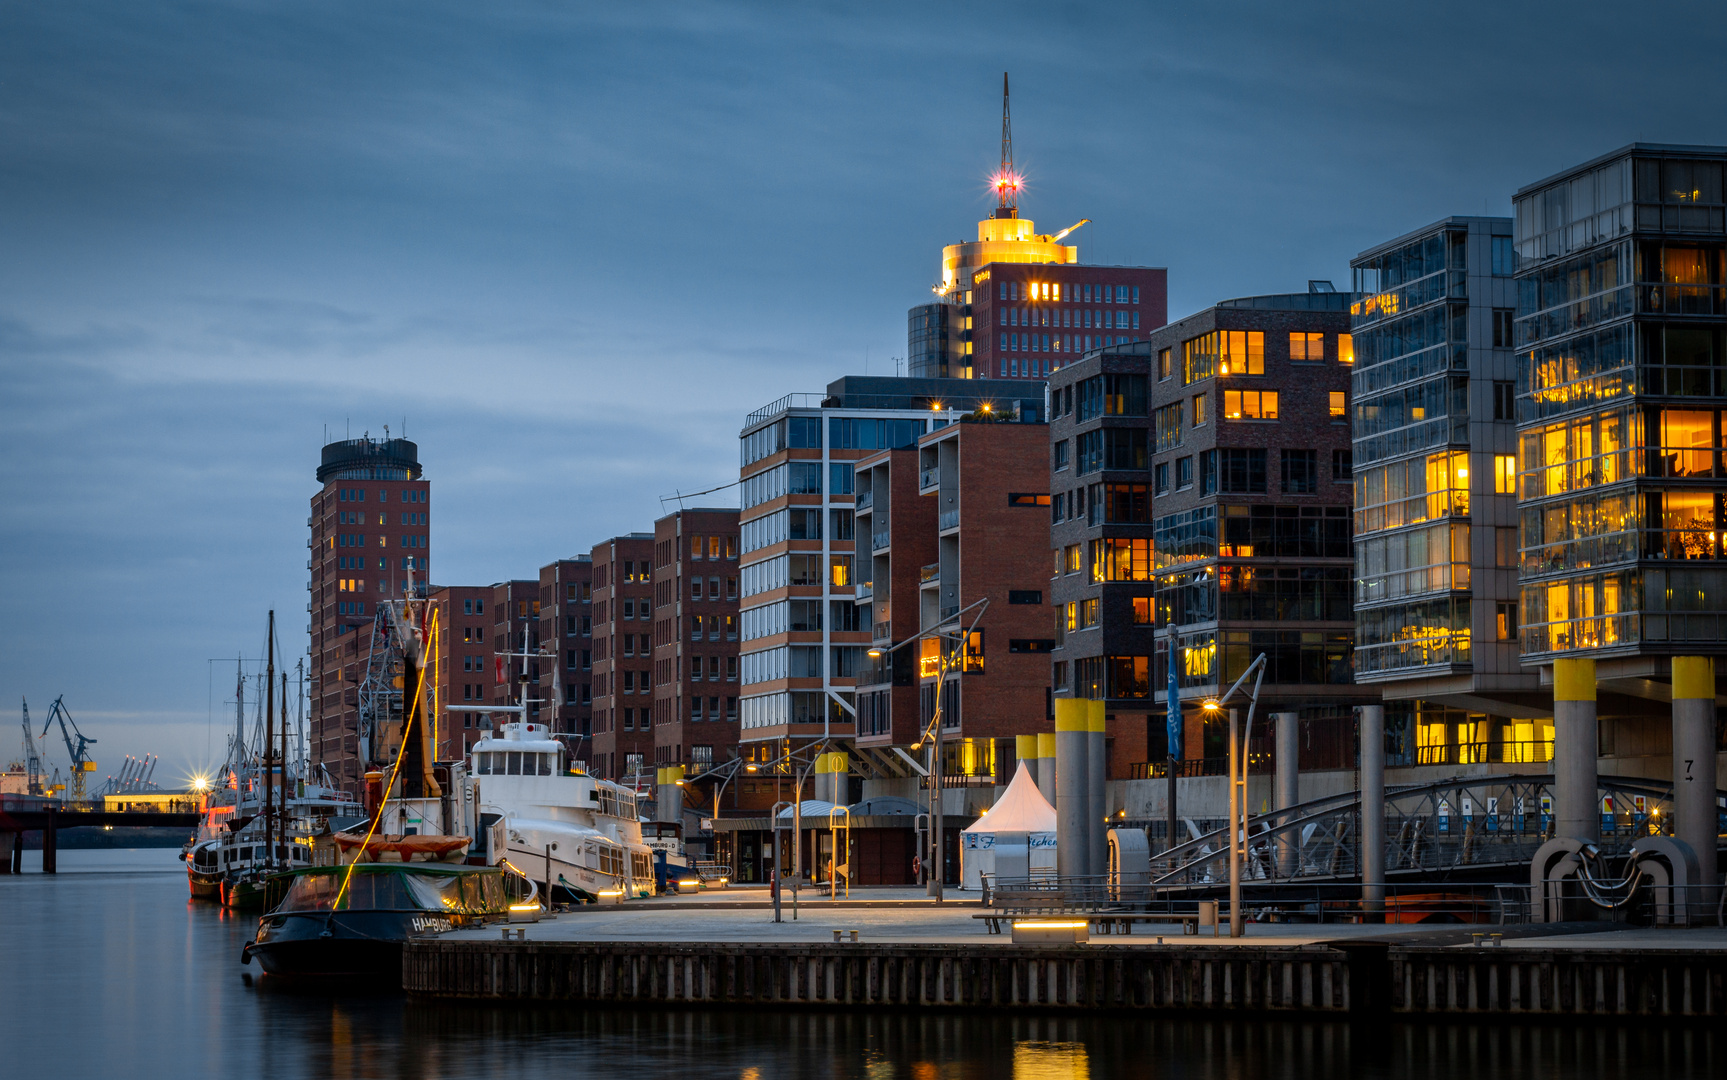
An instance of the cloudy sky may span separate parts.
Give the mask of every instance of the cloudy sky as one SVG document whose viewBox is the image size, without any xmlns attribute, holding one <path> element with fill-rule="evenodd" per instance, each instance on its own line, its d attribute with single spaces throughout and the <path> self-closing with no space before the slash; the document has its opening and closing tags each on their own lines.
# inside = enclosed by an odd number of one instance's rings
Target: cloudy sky
<svg viewBox="0 0 1727 1080">
<path fill-rule="evenodd" d="M 219 757 L 234 654 L 259 655 L 266 610 L 279 611 L 291 655 L 305 650 L 306 512 L 321 440 L 385 428 L 417 440 L 434 493 L 434 580 L 478 584 L 520 575 L 660 516 L 663 496 L 735 479 L 737 427 L 752 407 L 852 372 L 888 373 L 905 351 L 905 312 L 937 277 L 939 245 L 973 236 L 998 148 L 1001 71 L 1012 71 L 1017 159 L 1029 178 L 1022 212 L 1052 230 L 1091 217 L 1077 237 L 1083 261 L 1168 266 L 1172 316 L 1230 297 L 1346 279 L 1352 253 L 1449 213 L 1508 213 L 1514 188 L 1633 140 L 1724 143 L 1724 16 L 1716 4 L 892 4 L 0 3 L 0 703 L 28 697 L 38 715 L 61 692 L 97 746 L 103 774 L 126 753 L 160 752 L 169 778 Z M 0 727 L 0 766 L 19 750 L 16 719 Z"/>
</svg>

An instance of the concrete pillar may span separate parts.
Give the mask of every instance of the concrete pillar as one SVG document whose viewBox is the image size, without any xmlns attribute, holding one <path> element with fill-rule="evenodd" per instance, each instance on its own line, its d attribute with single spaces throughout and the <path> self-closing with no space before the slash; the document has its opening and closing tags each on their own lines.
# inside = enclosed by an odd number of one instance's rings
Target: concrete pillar
<svg viewBox="0 0 1727 1080">
<path fill-rule="evenodd" d="M 0 831 L 0 874 L 9 874 L 13 872 L 13 851 L 20 838 L 16 833 L 9 831 Z"/>
<path fill-rule="evenodd" d="M 1038 741 L 1036 777 L 1040 792 L 1053 808 L 1057 804 L 1056 774 L 1056 736 L 1052 733 L 1039 733 L 1036 737 Z"/>
<path fill-rule="evenodd" d="M 57 837 L 56 812 L 49 809 L 45 814 L 45 827 L 43 831 L 43 855 L 42 868 L 44 873 L 51 874 L 57 873 Z"/>
<path fill-rule="evenodd" d="M 1704 894 L 1689 898 L 1713 911 L 1713 888 L 1717 883 L 1717 853 L 1718 835 L 1715 682 L 1714 661 L 1708 657 L 1673 657 L 1671 663 L 1672 685 L 1672 731 L 1674 794 L 1673 809 L 1674 835 L 1695 850 L 1700 882 L 1709 888 Z"/>
<path fill-rule="evenodd" d="M 1029 735 L 1019 735 L 1015 737 L 1016 755 L 1018 761 L 1025 764 L 1029 777 L 1034 784 L 1038 782 L 1038 747 L 1039 737 L 1035 734 Z"/>
<path fill-rule="evenodd" d="M 1088 790 L 1087 841 L 1089 874 L 1106 875 L 1108 866 L 1108 842 L 1106 821 L 1108 814 L 1107 789 L 1108 774 L 1105 703 L 1101 700 L 1090 700 L 1087 706 L 1087 748 Z"/>
<path fill-rule="evenodd" d="M 684 777 L 684 767 L 680 765 L 657 768 L 656 820 L 662 822 L 680 822 L 682 818 L 682 801 L 683 790 L 679 783 Z"/>
<path fill-rule="evenodd" d="M 1385 892 L 1384 861 L 1385 839 L 1385 801 L 1384 708 L 1381 704 L 1360 706 L 1358 731 L 1361 810 L 1361 844 L 1362 906 L 1367 913 L 1382 911 Z"/>
<path fill-rule="evenodd" d="M 22 863 L 25 844 L 25 831 L 19 831 L 14 834 L 14 841 L 11 853 L 11 873 L 20 875 L 23 871 Z"/>
<path fill-rule="evenodd" d="M 1055 751 L 1058 875 L 1062 877 L 1081 877 L 1090 874 L 1089 843 L 1085 826 L 1090 813 L 1089 790 L 1088 712 L 1090 703 L 1086 699 L 1058 698 L 1055 702 Z"/>
<path fill-rule="evenodd" d="M 849 774 L 849 756 L 843 752 L 829 752 L 818 755 L 814 764 L 814 784 L 812 794 L 814 799 L 842 806 L 848 803 L 847 778 Z"/>
<path fill-rule="evenodd" d="M 1597 765 L 1598 747 L 1598 726 L 1594 661 L 1590 659 L 1559 659 L 1554 661 L 1554 837 L 1599 842 L 1600 836 Z"/>
<path fill-rule="evenodd" d="M 1295 712 L 1280 712 L 1272 715 L 1275 733 L 1275 762 L 1274 809 L 1284 810 L 1299 802 L 1299 714 Z M 1297 838 L 1286 836 L 1277 844 L 1277 863 L 1279 876 L 1287 878 L 1297 870 L 1298 847 Z M 1288 819 L 1281 815 L 1276 821 L 1280 824 Z"/>
</svg>

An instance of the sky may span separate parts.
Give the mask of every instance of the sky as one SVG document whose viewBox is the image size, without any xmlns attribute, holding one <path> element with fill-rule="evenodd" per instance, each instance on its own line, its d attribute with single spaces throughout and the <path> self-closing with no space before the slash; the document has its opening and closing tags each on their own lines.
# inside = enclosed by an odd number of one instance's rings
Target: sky
<svg viewBox="0 0 1727 1080">
<path fill-rule="evenodd" d="M 1011 72 L 1016 162 L 1028 179 L 1020 210 L 1048 232 L 1090 217 L 1075 237 L 1082 262 L 1167 266 L 1172 318 L 1230 297 L 1347 282 L 1354 253 L 1450 214 L 1508 214 L 1515 189 L 1631 141 L 1727 144 L 1727 16 L 1717 4 L 888 3 L 108 3 L 0 3 L 0 703 L 28 698 L 37 723 L 61 693 L 107 775 L 124 755 L 160 754 L 157 780 L 174 783 L 222 758 L 236 655 L 261 656 L 267 610 L 277 611 L 290 658 L 306 651 L 306 512 L 324 439 L 388 431 L 416 440 L 432 491 L 432 580 L 475 585 L 521 576 L 662 516 L 667 496 L 735 481 L 741 419 L 759 404 L 854 373 L 891 374 L 906 351 L 906 312 L 938 278 L 940 245 L 973 238 L 999 151 L 1001 73 Z M 17 720 L 0 727 L 0 766 L 21 751 Z"/>
</svg>

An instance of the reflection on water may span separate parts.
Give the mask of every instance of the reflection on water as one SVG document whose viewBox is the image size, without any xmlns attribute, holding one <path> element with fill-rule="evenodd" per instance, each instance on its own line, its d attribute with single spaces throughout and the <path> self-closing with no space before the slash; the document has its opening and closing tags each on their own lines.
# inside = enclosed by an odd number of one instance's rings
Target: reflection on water
<svg viewBox="0 0 1727 1080">
<path fill-rule="evenodd" d="M 98 870 L 104 857 L 123 873 L 35 874 L 0 878 L 0 1034 L 6 1075 L 263 1078 L 472 1077 L 749 1080 L 1106 1080 L 1153 1077 L 1175 1080 L 1280 1080 L 1297 1077 L 1504 1080 L 1681 1080 L 1722 1075 L 1724 1062 L 1718 1037 L 1706 1029 L 1636 1026 L 1390 1025 L 1362 1028 L 1343 1023 L 1011 1015 L 848 1014 L 839 1012 L 679 1011 L 450 1005 L 355 993 L 349 988 L 285 988 L 237 964 L 255 922 L 186 900 L 183 871 L 173 852 L 78 852 L 81 870 Z"/>
</svg>

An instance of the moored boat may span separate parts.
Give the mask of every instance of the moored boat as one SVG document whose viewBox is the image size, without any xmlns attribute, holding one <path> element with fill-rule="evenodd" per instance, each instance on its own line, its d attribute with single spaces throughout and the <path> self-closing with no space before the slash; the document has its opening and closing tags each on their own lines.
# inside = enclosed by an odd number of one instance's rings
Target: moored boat
<svg viewBox="0 0 1727 1080">
<path fill-rule="evenodd" d="M 363 862 L 347 866 L 305 868 L 275 875 L 267 881 L 267 913 L 261 917 L 256 938 L 243 949 L 243 964 L 256 957 L 265 972 L 273 976 L 308 978 L 357 977 L 391 983 L 399 982 L 403 944 L 410 939 L 507 918 L 512 902 L 538 910 L 538 902 L 532 893 L 524 900 L 524 879 L 495 867 L 477 867 L 438 862 Z"/>
</svg>

